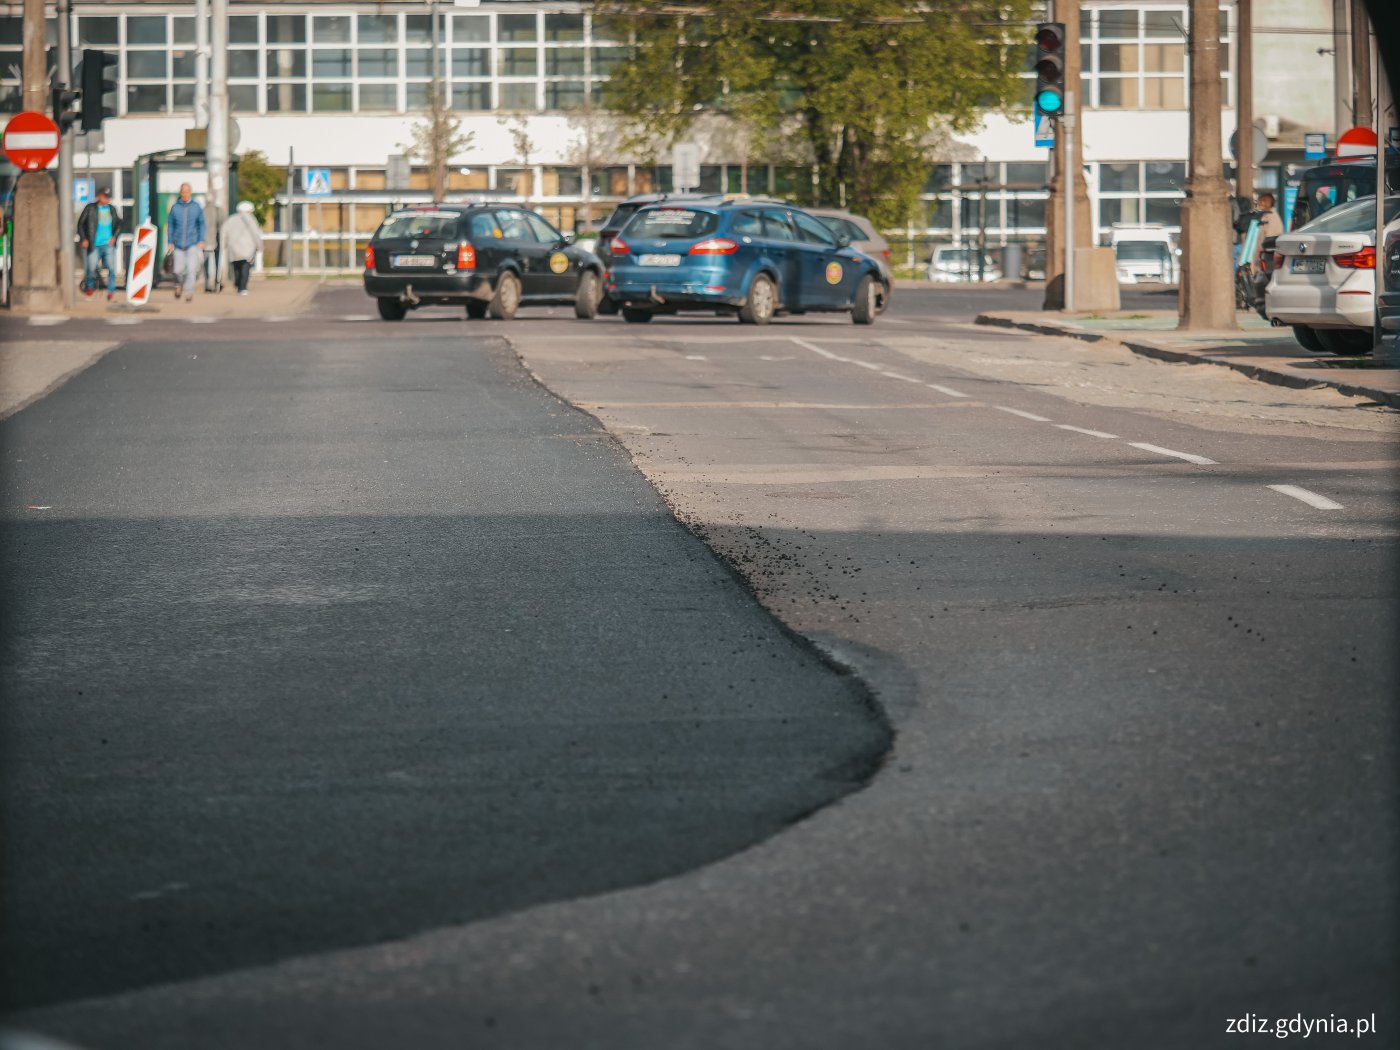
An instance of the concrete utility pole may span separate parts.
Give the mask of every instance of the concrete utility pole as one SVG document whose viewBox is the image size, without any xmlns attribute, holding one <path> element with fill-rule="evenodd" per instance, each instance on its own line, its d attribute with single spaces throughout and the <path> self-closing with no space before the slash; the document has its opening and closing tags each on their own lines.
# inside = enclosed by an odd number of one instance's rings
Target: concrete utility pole
<svg viewBox="0 0 1400 1050">
<path fill-rule="evenodd" d="M 1221 126 L 1221 64 L 1217 0 L 1190 0 L 1189 52 L 1190 74 L 1190 156 L 1185 200 L 1182 211 L 1183 270 L 1179 300 L 1179 328 L 1187 330 L 1235 329 L 1231 215 L 1226 184 L 1222 174 Z"/>
<path fill-rule="evenodd" d="M 1236 195 L 1254 200 L 1254 169 L 1258 159 L 1254 157 L 1253 143 L 1254 131 L 1252 52 L 1252 0 L 1237 0 L 1237 20 L 1236 133 L 1235 159 L 1236 163 Z"/>
<path fill-rule="evenodd" d="M 224 218 L 229 196 L 227 180 L 229 167 L 228 133 L 229 129 L 228 84 L 228 0 L 212 0 L 211 49 L 211 85 L 206 146 L 206 159 L 208 174 L 208 193 L 204 207 L 206 219 L 206 248 L 214 245 Z"/>
<path fill-rule="evenodd" d="M 58 211 L 60 292 L 65 306 L 72 306 L 75 297 L 73 276 L 75 268 L 75 223 L 73 193 L 74 177 L 74 137 L 71 127 L 61 133 L 58 161 Z M 58 24 L 57 33 L 58 68 L 56 82 L 58 86 L 69 86 L 73 68 L 70 37 L 70 0 L 58 0 L 57 7 Z"/>
<path fill-rule="evenodd" d="M 195 59 L 195 128 L 207 128 L 209 124 L 209 65 L 210 53 L 209 30 L 209 0 L 196 0 L 195 5 L 196 48 Z"/>
<path fill-rule="evenodd" d="M 19 309 L 57 310 L 64 301 L 59 291 L 58 206 L 53 181 L 45 171 L 24 172 L 17 181 L 13 204 L 14 239 L 12 304 Z M 49 105 L 49 79 L 47 68 L 44 0 L 24 0 L 22 31 L 22 94 L 24 110 L 45 113 Z M 71 274 L 64 278 L 71 282 Z"/>
<path fill-rule="evenodd" d="M 1092 247 L 1094 223 L 1089 203 L 1083 163 L 1082 133 L 1074 133 L 1072 143 L 1066 144 L 1061 129 L 1057 134 L 1057 142 L 1052 152 L 1052 171 L 1050 199 L 1047 216 L 1046 289 L 1043 309 L 1060 309 L 1064 306 L 1063 273 L 1066 186 L 1070 186 L 1074 195 L 1075 245 L 1080 248 Z M 1082 110 L 1084 97 L 1081 84 L 1080 0 L 1054 0 L 1052 19 L 1065 25 L 1065 57 L 1064 82 L 1066 91 L 1072 91 Z"/>
<path fill-rule="evenodd" d="M 1363 0 L 1351 0 L 1350 48 L 1352 59 L 1352 83 L 1353 127 L 1371 127 L 1374 102 L 1372 91 L 1372 70 L 1370 34 L 1370 20 Z"/>
</svg>

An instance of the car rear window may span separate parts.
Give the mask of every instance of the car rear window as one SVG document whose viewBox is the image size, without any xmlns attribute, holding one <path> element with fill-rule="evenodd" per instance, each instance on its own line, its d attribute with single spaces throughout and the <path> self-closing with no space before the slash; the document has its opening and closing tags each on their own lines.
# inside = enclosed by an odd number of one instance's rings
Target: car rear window
<svg viewBox="0 0 1400 1050">
<path fill-rule="evenodd" d="M 635 204 L 623 203 L 618 205 L 605 224 L 604 230 L 620 231 L 641 205 Z"/>
<path fill-rule="evenodd" d="M 1376 226 L 1375 216 L 1376 202 L 1373 196 L 1361 198 L 1348 204 L 1334 208 L 1294 232 L 1326 233 L 1330 234 L 1363 233 L 1374 233 Z M 1400 197 L 1388 197 L 1386 203 L 1385 216 L 1387 224 L 1394 219 L 1400 207 Z"/>
<path fill-rule="evenodd" d="M 869 235 L 856 224 L 841 217 L 816 215 L 815 218 L 838 236 L 843 234 L 853 241 L 865 241 L 870 239 Z"/>
<path fill-rule="evenodd" d="M 1119 241 L 1115 247 L 1116 257 L 1121 260 L 1130 261 L 1156 261 L 1169 255 L 1168 245 L 1163 242 L 1149 241 Z"/>
<path fill-rule="evenodd" d="M 702 237 L 714 232 L 719 224 L 719 215 L 713 212 L 701 210 L 663 207 L 643 210 L 628 223 L 624 233 L 632 237 L 659 239 L 690 239 Z"/>
<path fill-rule="evenodd" d="M 386 219 L 377 232 L 376 238 L 432 238 L 451 239 L 456 238 L 460 216 L 457 212 L 406 211 L 393 214 Z"/>
</svg>

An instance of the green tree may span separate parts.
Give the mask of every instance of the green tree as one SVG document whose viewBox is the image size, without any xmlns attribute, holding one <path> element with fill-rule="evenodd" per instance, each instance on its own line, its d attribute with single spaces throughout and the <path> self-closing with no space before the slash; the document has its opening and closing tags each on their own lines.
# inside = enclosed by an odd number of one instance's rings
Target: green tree
<svg viewBox="0 0 1400 1050">
<path fill-rule="evenodd" d="M 657 0 L 615 0 L 600 11 L 602 31 L 631 46 L 628 59 L 615 68 L 605 89 L 604 102 L 628 121 L 628 144 L 643 151 L 649 139 L 652 151 L 691 132 L 708 113 L 742 124 L 754 145 L 800 142 L 818 177 L 812 192 L 818 204 L 844 204 L 889 227 L 903 221 L 915 203 L 931 162 L 930 145 L 948 134 L 971 130 L 987 110 L 1003 110 L 1028 101 L 1029 89 L 1021 77 L 1029 44 L 1032 0 L 960 0 L 956 3 L 909 4 L 900 0 L 784 0 L 780 10 L 746 0 L 717 0 L 678 14 L 678 5 Z"/>
<path fill-rule="evenodd" d="M 285 190 L 287 173 L 285 168 L 271 165 L 263 153 L 256 150 L 248 150 L 240 155 L 238 166 L 238 190 L 240 199 L 247 200 L 253 204 L 255 217 L 260 225 L 265 224 L 270 215 L 274 199 Z"/>
<path fill-rule="evenodd" d="M 429 103 L 425 117 L 410 127 L 411 142 L 397 147 L 427 167 L 430 187 L 434 200 L 443 201 L 446 195 L 449 164 L 468 149 L 474 140 L 474 133 L 462 133 L 459 121 L 453 114 L 445 98 L 444 84 L 440 77 L 429 82 Z"/>
</svg>

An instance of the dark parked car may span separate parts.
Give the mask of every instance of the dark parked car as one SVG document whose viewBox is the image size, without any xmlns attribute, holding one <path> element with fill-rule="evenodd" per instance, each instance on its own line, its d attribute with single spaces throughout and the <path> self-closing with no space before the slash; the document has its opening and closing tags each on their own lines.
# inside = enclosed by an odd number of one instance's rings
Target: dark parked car
<svg viewBox="0 0 1400 1050">
<path fill-rule="evenodd" d="M 385 219 L 366 248 L 364 276 L 365 293 L 376 299 L 381 318 L 400 321 L 409 310 L 428 305 L 461 305 L 470 318 L 511 319 L 520 305 L 573 304 L 578 318 L 595 317 L 602 288 L 603 265 L 596 255 L 574 245 L 572 236 L 563 234 L 536 213 L 518 206 L 490 202 L 475 204 L 431 204 L 396 211 Z"/>
</svg>

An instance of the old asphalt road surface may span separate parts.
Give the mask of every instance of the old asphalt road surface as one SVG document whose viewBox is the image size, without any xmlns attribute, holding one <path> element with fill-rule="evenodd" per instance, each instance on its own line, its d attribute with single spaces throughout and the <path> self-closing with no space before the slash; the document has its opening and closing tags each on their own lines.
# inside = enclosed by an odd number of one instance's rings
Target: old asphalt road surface
<svg viewBox="0 0 1400 1050">
<path fill-rule="evenodd" d="M 349 354 L 358 327 L 393 341 L 363 360 L 405 386 L 427 385 L 400 370 L 446 340 L 502 331 L 547 387 L 602 420 L 681 519 L 733 565 L 780 620 L 857 669 L 895 725 L 894 749 L 868 788 L 728 859 L 643 886 L 540 905 L 453 928 L 429 917 L 421 934 L 385 944 L 306 945 L 284 962 L 27 1013 L 20 1022 L 94 1046 L 205 1047 L 835 1047 L 1235 1047 L 1238 1018 L 1376 1019 L 1379 1046 L 1400 1026 L 1396 997 L 1396 416 L 1326 392 L 1291 392 L 1204 367 L 1168 365 L 1089 345 L 971 327 L 984 298 L 952 290 L 902 294 L 873 330 L 818 316 L 784 320 L 760 331 L 719 320 L 573 323 L 564 311 L 526 311 L 513 325 L 477 325 L 427 311 L 397 327 L 357 322 L 365 302 L 350 290 L 323 295 L 321 336 Z M 258 426 L 236 458 L 283 502 L 328 501 L 370 476 L 371 456 L 346 461 L 324 432 L 391 400 L 381 391 L 345 406 L 361 382 L 323 367 L 306 405 Z M 372 892 L 351 878 L 366 922 L 404 879 L 433 867 L 449 838 L 404 832 L 398 868 Z M 730 656 L 703 639 L 647 638 L 637 659 L 677 660 L 706 646 L 727 670 Z M 217 503 L 258 495 L 227 483 L 196 491 L 188 473 L 164 497 Z M 306 771 L 285 788 L 345 808 L 349 787 Z M 253 376 L 310 372 L 318 351 L 293 342 Z M 264 861 L 334 873 L 308 845 L 280 840 Z M 368 651 L 408 629 L 398 608 L 376 611 Z M 870 731 L 848 693 L 831 693 L 847 740 Z M 158 728 L 183 733 L 203 705 L 182 693 Z M 235 864 L 243 851 L 194 832 L 190 853 Z M 149 436 L 128 461 L 153 478 L 154 415 L 130 424 Z M 393 478 L 417 490 L 439 457 L 418 453 Z M 259 608 L 242 645 L 286 644 Z M 191 602 L 159 628 L 188 652 Z M 544 492 L 575 492 L 571 464 L 537 480 Z M 541 581 L 525 607 L 533 616 L 563 588 Z M 127 647 L 114 673 L 135 677 L 146 648 Z M 218 426 L 223 408 L 201 400 L 199 436 Z M 49 400 L 74 396 L 119 350 Z M 321 426 L 291 434 L 296 412 L 321 413 Z M 594 639 L 615 644 L 625 627 L 596 621 Z M 1312 1036 L 1313 1045 L 1368 1045 L 1364 1038 Z M 638 778 L 615 787 L 624 798 L 655 789 Z M 418 403 L 395 426 L 429 426 Z M 123 557 L 150 562 L 145 545 L 122 542 Z M 453 662 L 429 636 L 423 659 Z M 515 857 L 538 859 L 553 843 L 539 840 Z M 463 774 L 455 752 L 442 759 L 442 776 Z M 73 723 L 40 725 L 55 742 Z M 257 545 L 245 562 L 278 564 Z M 89 484 L 115 491 L 110 468 Z M 405 585 L 400 559 L 385 586 Z"/>
</svg>

